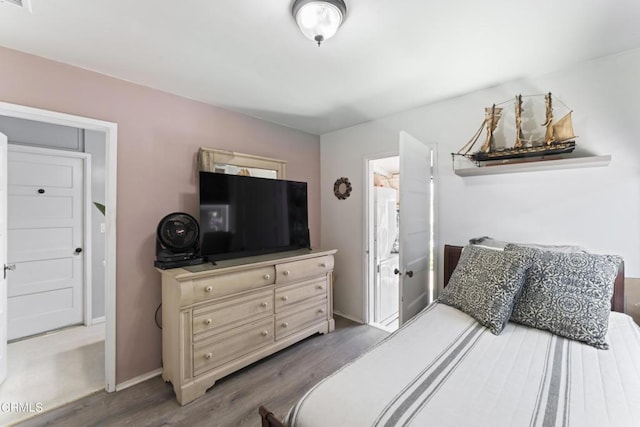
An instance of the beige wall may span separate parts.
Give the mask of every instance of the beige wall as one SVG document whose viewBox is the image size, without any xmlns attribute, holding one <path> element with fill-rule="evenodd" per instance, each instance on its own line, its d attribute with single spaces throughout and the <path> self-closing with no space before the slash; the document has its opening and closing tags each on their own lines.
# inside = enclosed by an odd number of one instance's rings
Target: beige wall
<svg viewBox="0 0 640 427">
<path fill-rule="evenodd" d="M 320 229 L 319 182 L 320 176 L 319 137 L 267 122 L 85 70 L 0 47 L 0 101 L 110 121 L 118 124 L 117 286 L 117 383 L 154 370 L 161 366 L 161 333 L 154 323 L 154 313 L 161 300 L 160 276 L 151 266 L 155 257 L 155 229 L 160 219 L 169 212 L 182 211 L 198 215 L 197 177 L 194 169 L 196 151 L 200 145 L 287 160 L 287 179 L 309 182 L 310 233 L 312 246 L 319 246 Z"/>
</svg>

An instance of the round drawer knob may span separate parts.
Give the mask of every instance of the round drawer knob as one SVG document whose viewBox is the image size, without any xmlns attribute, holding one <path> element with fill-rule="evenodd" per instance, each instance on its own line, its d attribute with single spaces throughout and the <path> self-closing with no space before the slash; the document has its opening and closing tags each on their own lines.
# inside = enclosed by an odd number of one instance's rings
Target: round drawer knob
<svg viewBox="0 0 640 427">
<path fill-rule="evenodd" d="M 282 328 L 287 328 L 289 326 L 288 322 L 285 322 L 281 324 Z"/>
<path fill-rule="evenodd" d="M 320 308 L 319 310 L 318 308 L 318 313 L 321 314 L 325 312 L 325 309 L 324 308 Z"/>
<path fill-rule="evenodd" d="M 270 275 L 268 274 L 266 274 L 263 276 L 264 280 L 268 280 L 270 279 Z"/>
<path fill-rule="evenodd" d="M 207 325 L 211 325 L 212 321 L 212 319 L 208 318 L 210 319 L 207 319 L 203 322 Z"/>
<path fill-rule="evenodd" d="M 213 291 L 213 287 L 211 286 L 206 286 L 204 290 L 209 293 Z"/>
<path fill-rule="evenodd" d="M 268 331 L 265 330 L 261 332 L 261 335 L 266 337 L 267 335 L 268 337 Z"/>
<path fill-rule="evenodd" d="M 268 304 L 267 302 L 263 302 L 259 305 L 261 305 L 261 307 L 265 308 L 269 305 Z"/>
<path fill-rule="evenodd" d="M 205 359 L 211 359 L 212 357 L 212 353 L 207 353 L 204 355 Z"/>
<path fill-rule="evenodd" d="M 289 270 L 285 270 L 284 272 L 283 270 L 283 275 L 286 276 L 287 276 L 291 273 L 290 272 Z"/>
<path fill-rule="evenodd" d="M 323 268 L 326 268 L 327 266 L 327 264 L 326 263 L 322 263 L 319 265 Z"/>
<path fill-rule="evenodd" d="M 282 301 L 286 301 L 288 300 L 288 296 L 284 295 L 286 296 L 282 296 L 281 299 Z"/>
</svg>

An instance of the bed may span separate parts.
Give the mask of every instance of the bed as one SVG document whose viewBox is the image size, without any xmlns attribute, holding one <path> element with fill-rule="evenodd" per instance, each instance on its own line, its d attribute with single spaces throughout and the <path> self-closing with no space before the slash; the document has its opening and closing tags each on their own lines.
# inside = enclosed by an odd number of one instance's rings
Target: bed
<svg viewBox="0 0 640 427">
<path fill-rule="evenodd" d="M 589 344 L 544 330 L 509 321 L 496 334 L 473 317 L 458 308 L 436 301 L 364 355 L 314 386 L 290 411 L 283 424 L 264 408 L 260 408 L 263 426 L 315 427 L 320 426 L 548 426 L 640 426 L 640 330 L 630 317 L 622 313 L 624 302 L 624 267 L 620 261 L 610 276 L 613 296 L 606 301 L 606 335 Z M 455 270 L 463 248 L 456 246 L 445 246 L 445 284 L 462 269 Z M 518 304 L 507 314 L 515 316 L 519 303 L 527 298 L 521 289 L 515 296 Z"/>
</svg>

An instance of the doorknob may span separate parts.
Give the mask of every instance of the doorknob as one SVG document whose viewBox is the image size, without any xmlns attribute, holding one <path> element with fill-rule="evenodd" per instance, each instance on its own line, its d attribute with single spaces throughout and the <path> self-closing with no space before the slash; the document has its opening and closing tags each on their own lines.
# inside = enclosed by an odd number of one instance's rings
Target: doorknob
<svg viewBox="0 0 640 427">
<path fill-rule="evenodd" d="M 8 269 L 9 271 L 13 271 L 16 269 L 16 265 L 14 264 L 8 264 L 10 265 L 5 264 L 4 267 L 4 277 L 6 280 L 6 276 Z"/>
<path fill-rule="evenodd" d="M 409 278 L 411 278 L 413 277 L 413 271 L 410 270 L 405 273 Z"/>
<path fill-rule="evenodd" d="M 75 249 L 75 253 L 76 255 L 81 253 L 83 250 L 83 249 L 79 247 Z"/>
<path fill-rule="evenodd" d="M 395 275 L 399 275 L 401 276 L 402 274 L 398 268 L 394 268 L 394 273 Z"/>
</svg>

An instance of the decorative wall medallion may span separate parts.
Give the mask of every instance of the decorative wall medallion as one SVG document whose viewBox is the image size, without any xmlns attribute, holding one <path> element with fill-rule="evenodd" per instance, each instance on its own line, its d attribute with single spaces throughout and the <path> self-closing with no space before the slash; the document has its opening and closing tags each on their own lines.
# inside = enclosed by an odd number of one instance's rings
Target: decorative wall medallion
<svg viewBox="0 0 640 427">
<path fill-rule="evenodd" d="M 338 199 L 343 200 L 349 197 L 351 193 L 352 189 L 351 183 L 350 183 L 349 179 L 345 177 L 341 177 L 335 181 L 334 186 L 334 194 Z"/>
</svg>

